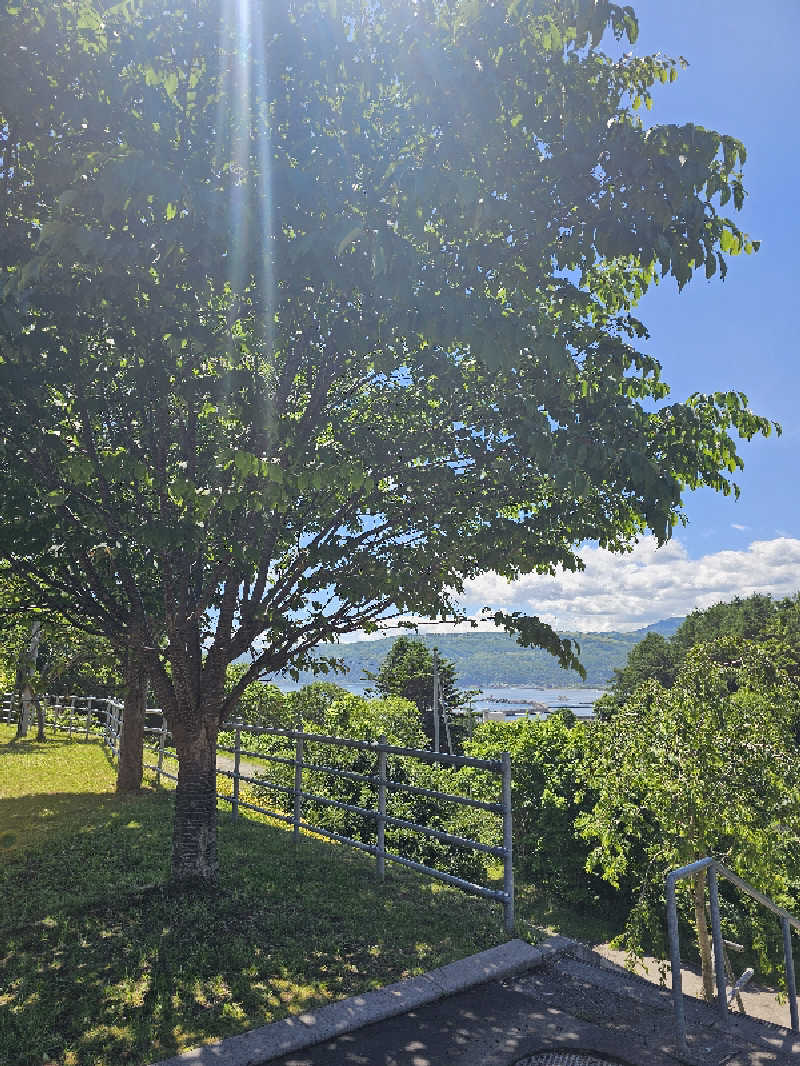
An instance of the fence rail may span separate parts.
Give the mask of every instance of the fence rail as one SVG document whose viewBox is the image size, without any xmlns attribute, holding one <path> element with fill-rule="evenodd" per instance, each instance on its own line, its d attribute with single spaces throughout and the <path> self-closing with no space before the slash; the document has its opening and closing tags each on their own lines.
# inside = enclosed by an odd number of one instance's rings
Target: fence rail
<svg viewBox="0 0 800 1066">
<path fill-rule="evenodd" d="M 7 692 L 2 695 L 0 706 L 0 721 L 11 724 L 17 722 L 22 714 L 33 715 L 37 700 L 43 713 L 45 725 L 55 730 L 67 732 L 70 736 L 83 734 L 85 739 L 95 736 L 110 736 L 109 723 L 113 721 L 115 715 L 121 716 L 122 704 L 107 697 L 44 694 L 35 696 L 26 706 L 21 693 Z"/>
<path fill-rule="evenodd" d="M 800 1031 L 791 935 L 792 928 L 800 932 L 800 920 L 759 892 L 713 857 L 709 856 L 670 872 L 666 879 L 667 914 L 672 976 L 672 992 L 679 1043 L 683 1051 L 687 1050 L 686 1023 L 683 996 L 676 891 L 677 881 L 708 870 L 708 877 L 715 973 L 717 988 L 717 1007 L 723 1025 L 728 1025 L 728 1008 L 729 998 L 724 963 L 724 944 L 722 936 L 718 886 L 718 877 L 723 877 L 777 916 L 781 922 L 787 990 L 790 1010 L 791 1028 L 795 1033 Z"/>
<path fill-rule="evenodd" d="M 217 752 L 233 757 L 233 770 L 217 767 L 217 775 L 232 781 L 232 795 L 217 791 L 217 799 L 231 805 L 231 818 L 235 821 L 243 808 L 291 824 L 296 838 L 302 830 L 353 847 L 376 857 L 376 877 L 384 879 L 386 861 L 404 866 L 473 894 L 502 904 L 506 933 L 514 930 L 514 889 L 512 855 L 511 764 L 508 752 L 496 760 L 453 755 L 390 745 L 383 736 L 377 743 L 297 731 L 257 727 L 239 720 L 226 724 L 226 731 L 234 734 L 234 747 L 218 746 Z M 406 829 L 420 836 L 503 860 L 503 889 L 498 889 L 473 882 L 386 849 L 386 826 Z M 400 818 L 387 811 L 387 797 L 392 792 L 407 793 L 500 815 L 502 826 L 502 845 L 493 845 Z M 111 698 L 40 695 L 46 724 L 71 736 L 82 732 L 86 739 L 96 736 L 117 758 L 121 734 L 123 705 Z M 495 775 L 501 784 L 498 803 L 416 786 L 389 777 L 389 757 L 402 757 L 455 768 L 468 766 Z M 310 773 L 319 773 L 374 786 L 378 798 L 375 808 L 344 802 L 307 789 L 303 776 Z M 314 804 L 355 814 L 375 823 L 375 842 L 371 844 L 306 820 L 307 807 Z M 159 708 L 146 710 L 146 721 L 158 720 L 158 725 L 145 725 L 146 750 L 156 755 L 156 761 L 143 764 L 157 776 L 177 782 L 177 774 L 165 768 L 165 760 L 176 760 L 166 719 Z M 376 766 L 375 774 L 351 772 L 326 763 L 317 763 L 305 758 L 309 745 L 321 745 L 328 753 L 342 748 L 371 754 Z M 241 782 L 292 797 L 291 814 L 241 799 Z M 281 784 L 243 771 L 242 758 L 252 758 L 293 769 L 293 785 Z M 252 751 L 242 745 L 243 737 L 265 736 L 284 739 L 294 751 L 292 756 Z M 0 721 L 13 722 L 23 713 L 20 695 L 7 692 L 3 697 Z"/>
</svg>

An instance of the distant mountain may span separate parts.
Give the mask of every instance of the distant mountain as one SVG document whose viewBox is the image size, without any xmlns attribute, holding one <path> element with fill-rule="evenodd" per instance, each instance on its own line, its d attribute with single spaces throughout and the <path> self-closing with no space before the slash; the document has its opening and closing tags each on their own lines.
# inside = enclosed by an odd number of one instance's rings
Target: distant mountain
<svg viewBox="0 0 800 1066">
<path fill-rule="evenodd" d="M 682 618 L 670 618 L 631 632 L 588 633 L 570 632 L 560 634 L 574 640 L 580 645 L 580 658 L 587 672 L 586 680 L 582 681 L 576 672 L 563 670 L 552 656 L 543 650 L 522 648 L 511 635 L 501 632 L 489 632 L 420 634 L 419 638 L 429 647 L 436 646 L 444 657 L 454 662 L 457 681 L 461 687 L 493 687 L 505 685 L 549 688 L 558 687 L 603 687 L 612 680 L 615 668 L 624 667 L 630 649 L 651 631 L 670 636 L 682 622 Z M 377 672 L 395 637 L 384 637 L 379 640 L 363 641 L 320 647 L 320 655 L 342 660 L 347 668 L 347 675 L 328 675 L 328 680 L 358 682 Z M 303 684 L 315 680 L 314 674 L 303 674 L 300 679 Z"/>
<path fill-rule="evenodd" d="M 656 622 L 638 631 L 636 631 L 644 635 L 651 632 L 658 633 L 665 637 L 671 637 L 678 629 L 685 619 L 685 617 L 670 617 L 670 618 Z"/>
</svg>

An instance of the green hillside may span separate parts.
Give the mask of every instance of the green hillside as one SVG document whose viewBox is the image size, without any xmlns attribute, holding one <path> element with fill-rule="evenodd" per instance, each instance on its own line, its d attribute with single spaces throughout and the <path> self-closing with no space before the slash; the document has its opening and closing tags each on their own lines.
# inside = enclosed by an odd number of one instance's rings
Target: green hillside
<svg viewBox="0 0 800 1066">
<path fill-rule="evenodd" d="M 582 682 L 576 672 L 563 670 L 552 656 L 543 650 L 523 648 L 509 635 L 502 632 L 488 632 L 420 634 L 420 638 L 428 647 L 436 646 L 444 657 L 454 662 L 459 686 L 484 687 L 505 685 L 540 687 L 602 687 L 612 679 L 614 669 L 624 667 L 630 649 L 649 632 L 656 631 L 668 636 L 676 630 L 682 619 L 675 617 L 632 632 L 586 633 L 563 633 L 580 644 L 580 658 L 587 672 L 586 680 Z M 395 637 L 391 636 L 375 640 L 334 645 L 319 649 L 321 655 L 331 655 L 343 660 L 348 669 L 348 674 L 334 679 L 359 683 L 368 673 L 376 673 Z M 302 674 L 300 681 L 305 683 L 314 679 L 312 674 Z"/>
</svg>

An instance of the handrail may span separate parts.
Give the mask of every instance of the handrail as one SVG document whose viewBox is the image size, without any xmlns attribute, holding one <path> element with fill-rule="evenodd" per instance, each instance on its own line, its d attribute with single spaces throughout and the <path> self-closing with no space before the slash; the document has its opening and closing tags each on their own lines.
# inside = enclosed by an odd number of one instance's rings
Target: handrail
<svg viewBox="0 0 800 1066">
<path fill-rule="evenodd" d="M 783 937 L 787 990 L 790 1010 L 791 1028 L 794 1032 L 800 1032 L 800 1022 L 798 1015 L 797 993 L 792 952 L 791 933 L 792 927 L 800 932 L 800 921 L 795 917 L 754 888 L 712 856 L 708 856 L 670 872 L 666 880 L 667 915 L 672 975 L 672 992 L 680 1049 L 687 1052 L 686 1023 L 683 996 L 676 895 L 677 880 L 708 870 L 709 891 L 716 980 L 718 996 L 717 1007 L 724 1025 L 728 1024 L 728 1008 L 727 985 L 723 962 L 723 945 L 718 890 L 718 876 L 725 878 L 780 918 Z"/>
</svg>

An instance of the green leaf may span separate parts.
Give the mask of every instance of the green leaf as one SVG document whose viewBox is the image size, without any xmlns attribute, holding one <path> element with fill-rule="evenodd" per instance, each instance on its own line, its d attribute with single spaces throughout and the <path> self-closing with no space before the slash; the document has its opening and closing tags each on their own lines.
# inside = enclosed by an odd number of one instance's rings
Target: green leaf
<svg viewBox="0 0 800 1066">
<path fill-rule="evenodd" d="M 234 453 L 234 465 L 237 471 L 244 477 L 248 477 L 258 472 L 259 464 L 258 458 L 250 452 L 239 450 Z"/>
</svg>

